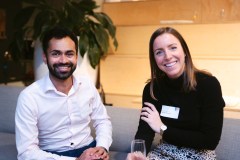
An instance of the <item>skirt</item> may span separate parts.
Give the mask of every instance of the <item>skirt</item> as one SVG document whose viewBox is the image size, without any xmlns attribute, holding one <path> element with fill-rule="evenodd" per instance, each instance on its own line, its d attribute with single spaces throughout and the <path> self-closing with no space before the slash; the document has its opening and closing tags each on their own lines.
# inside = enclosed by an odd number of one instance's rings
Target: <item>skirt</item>
<svg viewBox="0 0 240 160">
<path fill-rule="evenodd" d="M 153 151 L 150 151 L 147 157 L 148 160 L 216 160 L 216 154 L 214 150 L 200 150 L 189 148 L 184 147 L 180 147 L 169 144 L 165 142 L 162 142 L 164 143 L 158 145 Z"/>
</svg>

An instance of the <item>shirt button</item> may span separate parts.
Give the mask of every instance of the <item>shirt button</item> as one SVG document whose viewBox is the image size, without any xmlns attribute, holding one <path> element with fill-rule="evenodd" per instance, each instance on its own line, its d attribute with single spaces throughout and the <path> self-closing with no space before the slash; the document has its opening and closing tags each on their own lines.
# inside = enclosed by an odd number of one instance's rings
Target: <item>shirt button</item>
<svg viewBox="0 0 240 160">
<path fill-rule="evenodd" d="M 74 145 L 73 141 L 72 143 L 69 144 Z"/>
</svg>

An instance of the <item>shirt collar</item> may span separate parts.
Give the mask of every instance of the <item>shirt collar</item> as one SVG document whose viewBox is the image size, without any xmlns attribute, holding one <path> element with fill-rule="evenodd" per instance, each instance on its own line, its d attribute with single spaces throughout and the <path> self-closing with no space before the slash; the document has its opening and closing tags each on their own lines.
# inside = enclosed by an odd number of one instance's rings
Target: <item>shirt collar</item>
<svg viewBox="0 0 240 160">
<path fill-rule="evenodd" d="M 49 74 L 47 74 L 47 75 L 43 77 L 42 81 L 42 85 L 41 85 L 44 91 L 44 92 L 53 91 L 57 92 L 56 88 L 55 87 L 50 79 Z M 80 78 L 79 77 L 78 79 L 79 75 L 78 76 L 75 74 L 71 75 L 73 76 L 73 87 L 75 91 L 79 86 L 80 86 L 82 82 Z"/>
</svg>

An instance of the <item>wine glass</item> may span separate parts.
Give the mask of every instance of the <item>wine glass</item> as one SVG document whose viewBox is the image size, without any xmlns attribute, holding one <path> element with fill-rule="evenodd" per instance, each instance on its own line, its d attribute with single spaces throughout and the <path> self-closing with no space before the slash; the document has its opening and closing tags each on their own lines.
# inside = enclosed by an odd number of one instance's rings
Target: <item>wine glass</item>
<svg viewBox="0 0 240 160">
<path fill-rule="evenodd" d="M 136 139 L 132 141 L 131 144 L 131 153 L 137 152 L 141 152 L 145 157 L 146 155 L 146 153 L 145 140 L 140 139 Z"/>
</svg>

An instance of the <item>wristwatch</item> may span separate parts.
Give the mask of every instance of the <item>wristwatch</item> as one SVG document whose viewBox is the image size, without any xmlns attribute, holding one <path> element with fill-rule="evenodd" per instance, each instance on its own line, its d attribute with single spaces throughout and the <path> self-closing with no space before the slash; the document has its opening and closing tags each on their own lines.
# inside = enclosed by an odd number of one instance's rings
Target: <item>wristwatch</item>
<svg viewBox="0 0 240 160">
<path fill-rule="evenodd" d="M 160 126 L 160 133 L 163 133 L 167 128 L 167 126 L 163 124 Z"/>
</svg>

